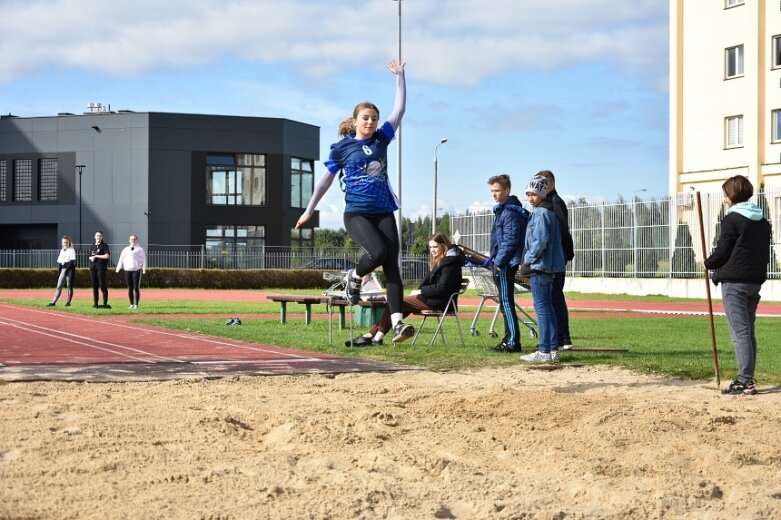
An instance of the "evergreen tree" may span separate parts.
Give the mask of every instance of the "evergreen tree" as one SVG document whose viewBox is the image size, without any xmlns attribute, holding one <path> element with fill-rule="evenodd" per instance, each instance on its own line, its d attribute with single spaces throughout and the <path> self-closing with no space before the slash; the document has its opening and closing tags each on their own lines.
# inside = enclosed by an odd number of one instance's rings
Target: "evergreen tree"
<svg viewBox="0 0 781 520">
<path fill-rule="evenodd" d="M 691 278 L 696 276 L 696 263 L 692 237 L 688 224 L 680 220 L 677 227 L 674 252 L 672 258 L 671 277 L 676 278 Z"/>
</svg>

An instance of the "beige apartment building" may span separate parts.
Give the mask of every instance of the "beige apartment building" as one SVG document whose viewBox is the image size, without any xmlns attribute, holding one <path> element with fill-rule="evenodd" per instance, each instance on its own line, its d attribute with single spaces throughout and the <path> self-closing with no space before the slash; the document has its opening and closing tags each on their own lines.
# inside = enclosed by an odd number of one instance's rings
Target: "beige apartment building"
<svg viewBox="0 0 781 520">
<path fill-rule="evenodd" d="M 689 192 L 692 187 L 704 193 L 720 193 L 720 186 L 727 177 L 739 174 L 749 177 L 757 190 L 763 182 L 767 191 L 781 189 L 781 3 L 777 1 L 755 0 L 670 0 L 670 165 L 669 190 L 671 194 Z M 771 207 L 777 210 L 778 200 L 769 200 Z"/>
</svg>

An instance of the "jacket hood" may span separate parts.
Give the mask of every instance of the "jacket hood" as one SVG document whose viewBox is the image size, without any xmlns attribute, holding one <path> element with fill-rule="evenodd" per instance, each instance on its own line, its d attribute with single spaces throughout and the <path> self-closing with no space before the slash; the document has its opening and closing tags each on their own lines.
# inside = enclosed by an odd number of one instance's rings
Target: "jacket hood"
<svg viewBox="0 0 781 520">
<path fill-rule="evenodd" d="M 466 262 L 466 258 L 462 250 L 456 245 L 452 245 L 448 250 L 444 258 L 440 261 L 439 266 L 451 263 L 455 263 L 461 266 L 464 266 Z"/>
<path fill-rule="evenodd" d="M 497 204 L 493 206 L 493 211 L 495 214 L 500 212 L 503 208 L 510 208 L 517 209 L 519 208 L 524 209 L 519 199 L 514 195 L 510 195 L 504 202 Z"/>
<path fill-rule="evenodd" d="M 735 204 L 726 211 L 727 215 L 734 212 L 739 214 L 753 221 L 760 221 L 763 217 L 763 213 L 761 208 L 752 202 L 747 201 Z"/>
</svg>

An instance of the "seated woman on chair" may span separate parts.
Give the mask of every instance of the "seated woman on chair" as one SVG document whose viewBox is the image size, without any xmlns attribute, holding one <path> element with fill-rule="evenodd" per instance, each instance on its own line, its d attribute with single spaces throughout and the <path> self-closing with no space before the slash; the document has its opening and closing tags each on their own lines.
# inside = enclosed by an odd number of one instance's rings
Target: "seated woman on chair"
<svg viewBox="0 0 781 520">
<path fill-rule="evenodd" d="M 459 291 L 461 287 L 462 275 L 462 268 L 465 263 L 465 257 L 463 253 L 457 246 L 453 245 L 447 235 L 438 231 L 430 238 L 428 243 L 430 255 L 430 271 L 421 284 L 418 290 L 412 291 L 410 295 L 403 298 L 402 312 L 405 317 L 412 313 L 427 310 L 444 310 L 451 295 Z M 384 337 L 391 328 L 391 320 L 387 306 L 379 321 L 365 334 L 345 342 L 346 346 L 382 345 Z M 401 337 L 400 343 L 412 336 Z"/>
</svg>

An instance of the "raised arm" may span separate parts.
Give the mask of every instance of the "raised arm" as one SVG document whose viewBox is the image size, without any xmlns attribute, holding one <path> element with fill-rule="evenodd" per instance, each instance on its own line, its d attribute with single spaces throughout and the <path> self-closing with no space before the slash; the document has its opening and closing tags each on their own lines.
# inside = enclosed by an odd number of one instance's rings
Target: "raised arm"
<svg viewBox="0 0 781 520">
<path fill-rule="evenodd" d="M 309 203 L 306 209 L 302 215 L 298 220 L 296 225 L 296 229 L 301 228 L 311 217 L 318 204 L 330 187 L 336 175 L 327 170 L 323 174 L 315 187 Z"/>
<path fill-rule="evenodd" d="M 388 119 L 392 126 L 395 132 L 399 127 L 406 108 L 406 87 L 404 63 L 400 63 L 395 60 L 391 60 L 388 64 L 388 68 L 396 77 L 397 84 L 395 101 L 393 110 Z"/>
</svg>

